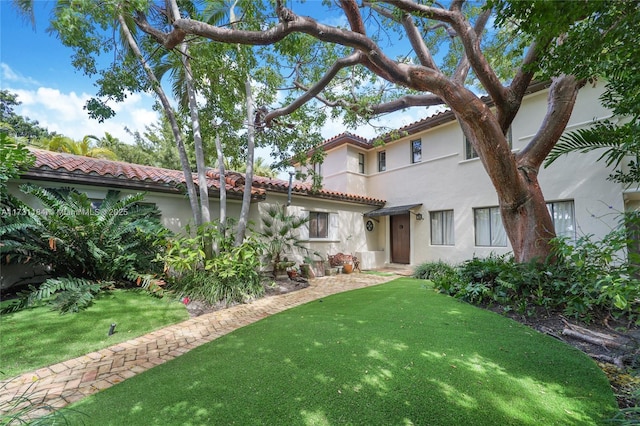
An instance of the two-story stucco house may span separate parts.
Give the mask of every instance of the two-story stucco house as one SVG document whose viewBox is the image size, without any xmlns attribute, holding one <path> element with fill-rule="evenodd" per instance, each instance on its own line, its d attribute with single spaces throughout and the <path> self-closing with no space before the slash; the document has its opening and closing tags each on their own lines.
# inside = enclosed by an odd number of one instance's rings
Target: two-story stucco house
<svg viewBox="0 0 640 426">
<path fill-rule="evenodd" d="M 366 267 L 392 263 L 415 265 L 427 261 L 445 260 L 454 263 L 475 256 L 485 256 L 493 252 L 501 255 L 511 250 L 501 221 L 497 196 L 488 176 L 452 113 L 448 110 L 398 129 L 402 137 L 393 139 L 387 137 L 384 144 L 380 146 L 353 134 L 343 133 L 323 143 L 326 156 L 322 164 L 313 166 L 322 176 L 324 189 L 365 195 L 386 201 L 385 207 L 365 213 L 360 229 L 355 222 L 351 234 L 365 233 L 364 246 L 354 248 Z M 600 153 L 572 154 L 559 159 L 548 168 L 540 170 L 539 180 L 558 235 L 574 238 L 588 233 L 600 238 L 614 227 L 619 219 L 618 212 L 640 209 L 640 193 L 637 186 L 627 189 L 606 179 L 611 172 L 602 161 L 597 161 Z M 513 152 L 523 149 L 537 131 L 547 109 L 547 90 L 545 85 L 539 84 L 531 87 L 509 132 Z M 591 125 L 594 121 L 612 117 L 610 112 L 603 108 L 598 99 L 603 87 L 586 86 L 580 92 L 566 132 Z"/>
<path fill-rule="evenodd" d="M 239 215 L 242 194 L 246 190 L 252 190 L 251 220 L 257 226 L 267 204 L 287 205 L 289 214 L 308 217 L 309 221 L 300 236 L 311 250 L 325 256 L 339 252 L 357 255 L 362 269 L 378 268 L 390 264 L 417 265 L 426 261 L 445 260 L 452 263 L 492 253 L 504 254 L 511 250 L 501 221 L 496 193 L 483 167 L 451 112 L 442 112 L 398 129 L 403 136 L 379 145 L 347 132 L 325 141 L 321 147 L 327 153 L 323 163 L 314 167 L 323 177 L 323 189 L 314 192 L 309 182 L 294 182 L 256 177 L 251 188 L 246 188 L 243 174 L 229 173 L 226 178 L 226 188 L 229 195 L 228 215 Z M 143 191 L 147 193 L 145 201 L 159 206 L 164 224 L 175 232 L 181 232 L 191 219 L 190 207 L 184 192 L 184 175 L 178 171 L 70 155 L 33 149 L 37 163 L 16 182 L 10 182 L 9 190 L 19 196 L 18 183 L 30 182 L 49 187 L 73 186 L 99 201 L 111 187 L 126 193 Z M 618 224 L 619 212 L 640 210 L 640 192 L 637 186 L 628 189 L 606 179 L 611 172 L 598 158 L 599 153 L 567 155 L 539 173 L 539 179 L 558 234 L 574 238 L 585 233 L 601 237 Z M 525 147 L 537 130 L 547 109 L 547 91 L 543 84 L 532 87 L 510 129 L 511 148 L 516 151 Z M 603 88 L 587 86 L 580 91 L 567 131 L 590 125 L 595 120 L 611 117 L 598 100 Z M 212 169 L 208 174 L 211 213 L 215 219 L 219 210 L 219 174 Z M 0 288 L 17 279 L 5 265 L 1 270 Z"/>
</svg>

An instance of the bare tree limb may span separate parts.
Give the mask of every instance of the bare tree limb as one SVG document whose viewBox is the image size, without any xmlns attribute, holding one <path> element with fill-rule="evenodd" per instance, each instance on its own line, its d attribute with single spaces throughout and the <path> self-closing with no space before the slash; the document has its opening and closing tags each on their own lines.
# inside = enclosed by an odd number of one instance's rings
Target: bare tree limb
<svg viewBox="0 0 640 426">
<path fill-rule="evenodd" d="M 366 110 L 369 115 L 376 115 L 395 112 L 409 107 L 426 106 L 424 107 L 442 105 L 446 103 L 438 96 L 431 94 L 424 95 L 406 95 L 400 98 L 388 102 L 367 106 Z M 355 112 L 359 112 L 363 111 L 363 106 L 356 103 L 350 103 L 342 99 L 331 101 L 317 94 L 315 98 L 328 107 L 341 107 Z M 309 90 L 306 87 L 296 82 L 295 86 L 302 90 Z"/>
<path fill-rule="evenodd" d="M 361 63 L 363 55 L 359 52 L 354 52 L 354 53 L 346 57 L 337 60 L 325 75 L 302 95 L 285 107 L 274 110 L 266 114 L 264 118 L 264 122 L 268 126 L 270 125 L 272 120 L 278 117 L 289 114 L 294 111 L 313 98 L 318 96 L 323 89 L 331 82 L 341 69 Z"/>
<path fill-rule="evenodd" d="M 543 121 L 539 128 L 539 130 L 525 148 L 516 155 L 516 161 L 519 168 L 524 167 L 537 171 L 542 163 L 565 129 L 571 115 L 577 97 L 578 91 L 585 83 L 584 80 L 578 81 L 575 77 L 564 75 L 554 79 L 549 90 L 548 99 L 548 109 Z"/>
<path fill-rule="evenodd" d="M 395 5 L 400 9 L 409 13 L 419 13 L 433 19 L 450 24 L 453 28 L 462 42 L 468 59 L 470 64 L 478 78 L 496 105 L 496 109 L 500 109 L 506 98 L 506 90 L 485 57 L 480 45 L 481 36 L 482 32 L 477 33 L 475 28 L 472 27 L 461 11 L 461 1 L 452 3 L 451 10 L 447 11 L 415 3 L 408 0 L 392 0 L 388 2 Z M 478 19 L 480 28 L 484 28 L 489 17 L 490 11 L 484 11 Z"/>
<path fill-rule="evenodd" d="M 463 84 L 468 74 L 471 65 L 465 52 L 462 56 L 454 73 L 452 77 L 453 81 L 459 84 Z M 486 25 L 491 14 L 489 10 L 480 15 L 474 26 L 474 30 L 479 38 L 480 37 Z"/>
<path fill-rule="evenodd" d="M 309 17 L 301 17 L 288 10 L 286 22 L 282 22 L 267 30 L 259 31 L 232 30 L 189 19 L 180 19 L 175 21 L 173 30 L 198 35 L 216 41 L 227 43 L 236 43 L 252 45 L 266 45 L 274 43 L 293 33 L 305 33 L 321 41 L 333 43 L 355 48 L 364 54 L 368 61 L 362 60 L 362 64 L 382 78 L 409 87 L 411 83 L 405 64 L 399 64 L 387 57 L 375 42 L 363 34 L 322 24 Z M 155 33 L 148 32 L 146 27 L 140 28 L 161 42 L 163 38 L 158 38 Z"/>
<path fill-rule="evenodd" d="M 457 11 L 447 10 L 440 5 L 440 7 L 434 7 L 415 3 L 409 0 L 390 0 L 386 2 L 395 6 L 402 10 L 410 13 L 414 13 L 418 12 L 422 16 L 432 19 L 451 24 L 453 23 L 454 17 L 458 12 Z"/>
<path fill-rule="evenodd" d="M 406 95 L 400 98 L 387 102 L 368 107 L 373 115 L 393 112 L 410 107 L 423 106 L 436 106 L 445 104 L 445 102 L 438 96 L 431 94 L 427 94 L 423 95 Z"/>
<path fill-rule="evenodd" d="M 439 70 L 431 54 L 415 24 L 411 15 L 409 14 L 404 14 L 401 21 L 412 47 L 414 50 L 421 64 L 437 71 Z"/>
<path fill-rule="evenodd" d="M 151 36 L 168 50 L 172 50 L 179 44 L 183 42 L 187 34 L 187 33 L 181 30 L 175 30 L 170 33 L 165 33 L 157 29 L 148 23 L 146 16 L 141 12 L 137 11 L 133 17 L 136 24 L 141 30 Z"/>
<path fill-rule="evenodd" d="M 402 24 L 408 37 L 409 41 L 421 64 L 435 70 L 439 70 L 432 56 L 430 51 L 424 42 L 424 39 L 415 25 L 413 18 L 410 14 L 406 13 L 402 17 L 399 23 Z M 397 21 L 396 17 L 387 10 L 381 7 L 376 3 L 365 2 L 364 3 L 381 15 L 391 20 Z M 430 31 L 441 26 L 446 28 L 446 24 L 440 24 L 428 29 Z"/>
<path fill-rule="evenodd" d="M 353 0 L 340 0 L 341 6 L 345 13 L 349 22 L 352 31 L 365 35 L 366 33 L 365 27 L 357 3 Z"/>
</svg>

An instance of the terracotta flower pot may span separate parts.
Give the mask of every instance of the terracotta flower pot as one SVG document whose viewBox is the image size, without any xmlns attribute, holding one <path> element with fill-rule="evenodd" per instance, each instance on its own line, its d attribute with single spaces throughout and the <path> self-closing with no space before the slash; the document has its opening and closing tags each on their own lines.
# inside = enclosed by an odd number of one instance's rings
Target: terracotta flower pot
<svg viewBox="0 0 640 426">
<path fill-rule="evenodd" d="M 349 263 L 343 265 L 343 269 L 344 273 L 349 274 L 353 272 L 353 264 Z"/>
</svg>

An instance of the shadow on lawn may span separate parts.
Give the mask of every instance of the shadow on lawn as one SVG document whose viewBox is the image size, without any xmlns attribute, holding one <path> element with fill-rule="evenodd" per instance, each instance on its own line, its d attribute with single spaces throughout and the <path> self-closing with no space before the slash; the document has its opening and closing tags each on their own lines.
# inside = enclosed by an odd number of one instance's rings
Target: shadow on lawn
<svg viewBox="0 0 640 426">
<path fill-rule="evenodd" d="M 593 362 L 582 353 L 512 321 L 420 288 L 418 281 L 403 279 L 388 284 L 329 297 L 282 313 L 246 327 L 89 398 L 73 408 L 90 415 L 91 424 L 318 424 L 443 424 L 510 424 L 519 425 L 558 424 L 569 425 L 598 424 L 615 412 L 615 400 L 605 377 Z"/>
</svg>

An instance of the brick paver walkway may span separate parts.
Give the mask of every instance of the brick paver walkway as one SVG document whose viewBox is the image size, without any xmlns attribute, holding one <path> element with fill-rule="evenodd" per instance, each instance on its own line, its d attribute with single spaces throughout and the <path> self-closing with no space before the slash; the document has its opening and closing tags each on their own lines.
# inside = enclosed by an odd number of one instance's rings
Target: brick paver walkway
<svg viewBox="0 0 640 426">
<path fill-rule="evenodd" d="M 41 416 L 109 387 L 183 354 L 194 348 L 265 317 L 319 298 L 353 289 L 367 287 L 389 281 L 397 277 L 363 274 L 351 274 L 312 279 L 308 288 L 286 294 L 262 298 L 251 303 L 239 305 L 190 319 L 119 344 L 69 360 L 20 375 L 0 382 L 0 407 L 9 407 L 23 395 L 28 395 L 30 404 L 46 407 L 32 413 L 33 417 Z"/>
</svg>

